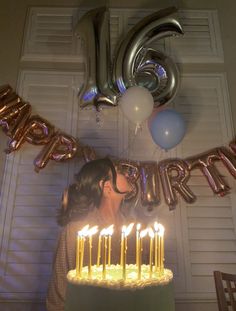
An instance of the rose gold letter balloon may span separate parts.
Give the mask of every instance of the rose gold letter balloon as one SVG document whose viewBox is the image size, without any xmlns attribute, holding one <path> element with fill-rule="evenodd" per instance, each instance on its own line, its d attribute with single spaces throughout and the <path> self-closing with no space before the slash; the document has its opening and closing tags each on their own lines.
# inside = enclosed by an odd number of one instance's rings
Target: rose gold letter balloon
<svg viewBox="0 0 236 311">
<path fill-rule="evenodd" d="M 0 126 L 2 126 L 3 131 L 10 137 L 14 136 L 17 132 L 22 130 L 22 127 L 25 122 L 25 121 L 29 116 L 29 109 L 27 109 L 31 106 L 27 103 L 22 102 L 20 98 L 17 94 L 13 93 L 10 94 L 10 95 L 5 98 L 5 100 L 0 102 Z M 20 127 L 20 129 L 18 129 L 18 124 Z M 27 117 L 24 116 L 27 115 Z"/>
<path fill-rule="evenodd" d="M 4 85 L 0 86 L 0 101 L 1 101 L 12 92 L 12 90 L 11 86 L 7 85 Z"/>
<path fill-rule="evenodd" d="M 73 137 L 63 133 L 59 132 L 57 132 L 51 139 L 51 141 L 45 146 L 37 157 L 36 157 L 34 162 L 35 166 L 35 170 L 37 173 L 41 169 L 45 167 L 50 159 L 58 162 L 70 159 L 76 154 L 77 150 L 77 146 L 76 141 Z"/>
<path fill-rule="evenodd" d="M 217 148 L 216 148 L 209 151 L 186 159 L 187 164 L 188 162 L 189 170 L 191 170 L 197 168 L 201 170 L 203 174 L 206 178 L 210 186 L 214 193 L 223 196 L 229 191 L 229 187 L 228 186 L 221 177 L 220 174 L 214 164 L 215 161 L 219 161 L 221 159 L 219 154 Z"/>
<path fill-rule="evenodd" d="M 48 143 L 51 139 L 51 138 L 54 133 L 54 126 L 49 123 L 48 121 L 37 115 L 33 115 L 28 121 L 25 127 L 25 134 L 27 142 L 28 142 L 34 145 L 44 145 Z"/>
<path fill-rule="evenodd" d="M 139 163 L 135 161 L 133 161 L 126 159 L 119 159 L 113 158 L 112 160 L 118 171 L 125 175 L 127 179 L 128 180 L 132 190 L 125 196 L 125 201 L 127 202 L 132 201 L 137 197 L 139 189 L 138 186 L 137 181 L 139 177 Z"/>
<path fill-rule="evenodd" d="M 15 121 L 16 122 L 11 122 L 8 126 L 8 132 L 12 139 L 8 142 L 8 147 L 5 151 L 8 153 L 10 153 L 20 148 L 20 147 L 25 141 L 25 134 L 24 136 L 25 129 L 24 127 L 28 120 L 30 116 L 31 110 L 31 106 L 28 104 L 24 104 L 19 111 L 19 114 Z"/>
<path fill-rule="evenodd" d="M 160 176 L 162 184 L 164 196 L 166 202 L 169 206 L 170 210 L 174 210 L 177 203 L 177 197 L 175 192 L 179 193 L 187 203 L 192 203 L 196 200 L 195 196 L 187 185 L 187 181 L 189 180 L 190 176 L 188 169 L 187 163 L 183 160 L 179 159 L 171 159 L 173 160 L 168 159 L 160 162 L 159 167 Z M 172 174 L 175 173 L 175 175 Z"/>
<path fill-rule="evenodd" d="M 219 149 L 218 147 L 218 152 L 221 159 L 224 164 L 230 173 L 235 179 L 236 177 L 236 159 L 234 155 L 226 148 L 224 147 L 220 147 Z"/>
<path fill-rule="evenodd" d="M 230 147 L 235 154 L 236 154 L 236 141 L 234 141 L 230 143 Z"/>
<path fill-rule="evenodd" d="M 158 172 L 157 163 L 155 162 L 142 162 L 144 163 L 140 163 L 140 176 L 141 196 L 141 201 L 143 206 L 151 206 L 158 205 L 160 202 L 160 190 L 158 176 Z"/>
</svg>

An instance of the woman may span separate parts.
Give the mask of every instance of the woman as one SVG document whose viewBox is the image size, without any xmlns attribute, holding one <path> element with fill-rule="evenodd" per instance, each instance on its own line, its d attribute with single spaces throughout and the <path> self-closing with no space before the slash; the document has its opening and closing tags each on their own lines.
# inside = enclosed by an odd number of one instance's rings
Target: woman
<svg viewBox="0 0 236 311">
<path fill-rule="evenodd" d="M 76 177 L 76 184 L 72 185 L 69 190 L 69 196 L 68 207 L 59 214 L 58 223 L 65 226 L 60 234 L 53 265 L 53 273 L 48 292 L 46 302 L 48 311 L 63 311 L 65 298 L 66 284 L 66 276 L 68 271 L 75 268 L 75 253 L 77 232 L 86 224 L 93 225 L 98 225 L 100 229 L 113 224 L 119 229 L 124 219 L 120 211 L 120 206 L 126 195 L 132 191 L 131 186 L 124 175 L 118 172 L 109 158 L 95 160 L 85 164 Z M 113 252 L 116 256 L 117 261 L 117 252 Z"/>
</svg>

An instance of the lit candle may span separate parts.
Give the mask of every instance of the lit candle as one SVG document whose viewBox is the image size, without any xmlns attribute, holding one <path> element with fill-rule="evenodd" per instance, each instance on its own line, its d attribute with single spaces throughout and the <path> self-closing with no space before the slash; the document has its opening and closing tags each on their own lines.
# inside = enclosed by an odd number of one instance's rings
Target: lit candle
<svg viewBox="0 0 236 311">
<path fill-rule="evenodd" d="M 114 230 L 113 227 L 114 227 L 112 224 L 111 226 L 107 228 L 108 240 L 108 266 L 112 265 L 111 264 L 111 238 Z"/>
<path fill-rule="evenodd" d="M 83 265 L 84 252 L 85 236 L 87 235 L 88 231 L 89 225 L 86 225 L 86 226 L 82 228 L 82 230 L 78 232 L 80 242 L 79 245 L 78 265 L 78 276 L 81 277 Z"/>
<path fill-rule="evenodd" d="M 148 231 L 149 230 L 145 229 L 141 231 L 140 234 L 140 238 L 139 253 L 138 272 L 138 279 L 141 279 L 141 273 L 142 257 L 142 240 L 146 235 Z"/>
<path fill-rule="evenodd" d="M 124 242 L 125 234 L 126 226 L 122 226 L 121 235 L 121 244 L 120 259 L 120 266 L 123 267 L 124 250 Z"/>
<path fill-rule="evenodd" d="M 82 235 L 81 238 L 81 250 L 80 265 L 80 271 L 79 273 L 81 277 L 83 265 L 84 252 L 85 240 L 85 236 Z"/>
<path fill-rule="evenodd" d="M 97 228 L 99 227 L 95 226 L 91 228 L 88 233 L 89 239 L 89 254 L 88 271 L 88 278 L 91 278 L 92 272 L 92 237 L 96 232 L 97 234 Z"/>
<path fill-rule="evenodd" d="M 104 280 L 106 277 L 106 272 L 107 256 L 107 239 L 108 233 L 109 235 L 112 231 L 113 233 L 113 225 L 109 226 L 111 227 L 105 228 L 100 232 L 100 236 L 102 237 L 103 251 L 103 263 L 102 276 Z"/>
<path fill-rule="evenodd" d="M 163 226 L 160 223 L 159 226 L 159 232 L 158 232 L 160 240 L 160 273 L 163 274 L 164 270 L 164 230 L 165 230 Z"/>
<path fill-rule="evenodd" d="M 149 228 L 148 233 L 149 231 L 150 243 L 149 259 L 149 276 L 151 279 L 152 275 L 153 261 L 153 245 L 154 233 L 152 228 Z"/>
<path fill-rule="evenodd" d="M 107 237 L 105 234 L 103 237 L 103 272 L 102 276 L 103 274 L 103 279 L 106 279 L 106 266 L 107 250 Z"/>
<path fill-rule="evenodd" d="M 155 230 L 154 237 L 155 235 L 154 239 L 155 237 L 154 245 L 155 243 L 154 248 L 154 255 L 155 271 L 159 270 L 158 269 L 158 233 L 159 227 L 157 222 L 155 222 L 154 225 L 154 232 Z"/>
<path fill-rule="evenodd" d="M 106 231 L 107 229 L 105 228 L 100 231 L 100 232 L 98 244 L 98 248 L 97 259 L 97 266 L 101 265 L 100 264 L 101 253 L 102 237 L 105 233 L 106 235 Z"/>
<path fill-rule="evenodd" d="M 108 238 L 108 266 L 112 265 L 111 264 L 111 235 L 109 235 Z"/>
<path fill-rule="evenodd" d="M 138 264 L 139 260 L 139 256 L 140 240 L 140 230 L 141 226 L 142 225 L 138 224 L 136 226 L 136 265 L 138 268 L 139 262 Z"/>
<path fill-rule="evenodd" d="M 123 280 L 127 279 L 126 278 L 126 263 L 127 247 L 127 238 L 130 233 L 131 232 L 134 225 L 134 223 L 132 223 L 128 225 L 126 229 L 125 227 L 124 238 L 124 248 L 122 264 L 123 264 L 122 266 L 122 270 Z"/>
<path fill-rule="evenodd" d="M 80 248 L 81 240 L 79 232 L 78 231 L 77 238 L 76 254 L 76 276 L 79 277 L 80 277 Z"/>
<path fill-rule="evenodd" d="M 102 239 L 101 234 L 100 232 L 98 243 L 97 259 L 97 266 L 101 265 L 100 264 L 101 250 L 101 245 Z"/>
</svg>

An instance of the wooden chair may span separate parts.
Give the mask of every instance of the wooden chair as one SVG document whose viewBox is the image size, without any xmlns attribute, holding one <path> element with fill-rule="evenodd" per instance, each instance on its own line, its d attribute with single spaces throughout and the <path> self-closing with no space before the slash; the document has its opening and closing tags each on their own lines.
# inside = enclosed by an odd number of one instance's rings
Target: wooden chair
<svg viewBox="0 0 236 311">
<path fill-rule="evenodd" d="M 214 271 L 214 276 L 216 291 L 218 303 L 219 311 L 227 311 L 231 310 L 236 311 L 236 274 L 231 274 L 225 273 L 218 271 Z"/>
</svg>

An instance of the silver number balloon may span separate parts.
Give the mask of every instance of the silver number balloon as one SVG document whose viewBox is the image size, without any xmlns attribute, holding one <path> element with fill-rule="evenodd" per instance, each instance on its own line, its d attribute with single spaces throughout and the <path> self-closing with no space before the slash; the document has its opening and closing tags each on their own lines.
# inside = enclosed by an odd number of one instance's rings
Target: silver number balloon
<svg viewBox="0 0 236 311">
<path fill-rule="evenodd" d="M 85 69 L 85 81 L 79 93 L 79 99 L 81 107 L 95 106 L 98 111 L 100 106 L 113 106 L 117 105 L 117 93 L 114 89 L 112 82 L 111 73 L 110 48 L 109 25 L 109 12 L 103 7 L 88 11 L 79 21 L 76 27 L 75 32 L 82 41 L 85 48 L 84 52 L 86 56 Z"/>
<path fill-rule="evenodd" d="M 110 47 L 109 24 L 109 13 L 105 7 L 89 10 L 79 21 L 74 32 L 83 40 L 85 47 L 85 81 L 79 92 L 79 99 L 81 108 L 86 107 L 94 106 L 98 109 L 103 106 L 116 106 L 120 95 L 125 92 L 127 88 L 138 85 L 148 88 L 154 98 L 156 107 L 167 103 L 173 99 L 177 92 L 179 83 L 178 70 L 176 64 L 166 55 L 158 51 L 149 48 L 152 41 L 175 35 L 183 34 L 182 27 L 174 15 L 178 9 L 172 7 L 158 11 L 144 18 L 130 30 L 121 43 L 115 56 L 113 67 L 113 71 L 111 70 Z"/>
<path fill-rule="evenodd" d="M 174 62 L 168 57 L 162 53 L 152 49 L 148 48 L 152 41 L 161 39 L 170 36 L 178 35 L 183 33 L 182 27 L 174 15 L 176 8 L 170 8 L 161 10 L 144 18 L 130 30 L 120 45 L 114 63 L 113 76 L 113 80 L 120 92 L 124 93 L 126 89 L 132 86 L 139 85 L 147 87 L 152 94 L 156 102 L 155 106 L 163 105 L 173 99 L 177 92 L 178 88 L 178 69 Z"/>
</svg>

